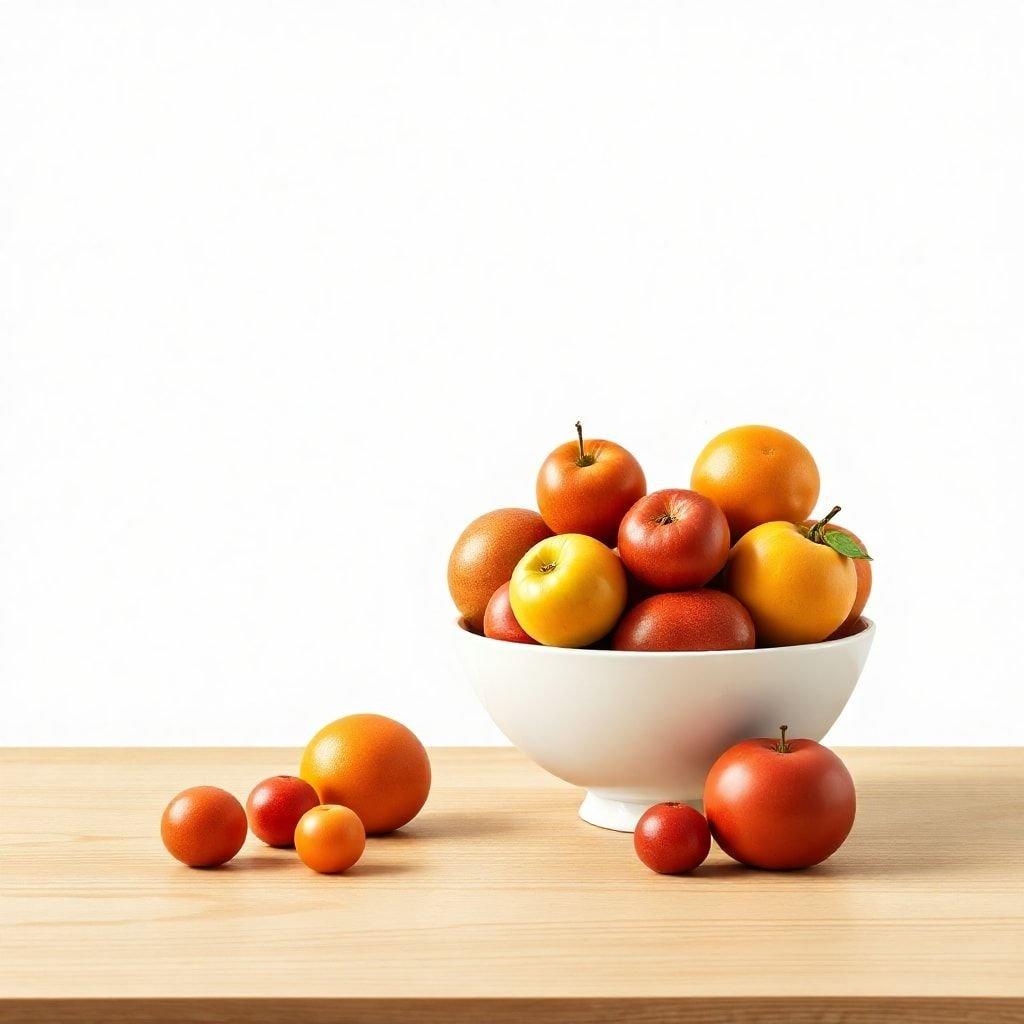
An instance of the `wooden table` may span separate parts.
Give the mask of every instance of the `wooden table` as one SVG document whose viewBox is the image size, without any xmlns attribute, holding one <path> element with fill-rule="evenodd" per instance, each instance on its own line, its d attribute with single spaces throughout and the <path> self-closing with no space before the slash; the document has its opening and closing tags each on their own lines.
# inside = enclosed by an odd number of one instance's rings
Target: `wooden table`
<svg viewBox="0 0 1024 1024">
<path fill-rule="evenodd" d="M 860 809 L 852 837 L 835 858 L 811 871 L 783 874 L 743 870 L 716 850 L 692 877 L 658 877 L 638 864 L 628 835 L 599 831 L 574 816 L 580 795 L 508 749 L 440 749 L 432 752 L 436 783 L 425 811 L 407 830 L 369 842 L 364 859 L 345 876 L 316 876 L 287 851 L 270 850 L 251 838 L 229 867 L 193 871 L 169 859 L 158 838 L 159 817 L 166 800 L 190 784 L 217 783 L 244 799 L 252 784 L 273 773 L 295 771 L 298 752 L 278 749 L 0 750 L 0 1020 L 7 1021 L 477 1021 L 758 1021 L 777 1023 L 1024 1020 L 1024 751 L 1007 749 L 855 749 L 842 752 L 858 784 Z"/>
</svg>

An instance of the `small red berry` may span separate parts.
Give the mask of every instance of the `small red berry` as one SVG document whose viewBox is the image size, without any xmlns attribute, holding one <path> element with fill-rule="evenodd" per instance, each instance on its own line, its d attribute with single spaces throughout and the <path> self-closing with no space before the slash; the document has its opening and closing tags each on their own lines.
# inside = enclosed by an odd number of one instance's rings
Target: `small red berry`
<svg viewBox="0 0 1024 1024">
<path fill-rule="evenodd" d="M 641 816 L 634 833 L 634 845 L 638 858 L 653 871 L 663 874 L 679 874 L 694 870 L 705 860 L 710 850 L 711 836 L 707 821 L 697 810 L 683 803 L 661 803 L 651 807 Z"/>
</svg>

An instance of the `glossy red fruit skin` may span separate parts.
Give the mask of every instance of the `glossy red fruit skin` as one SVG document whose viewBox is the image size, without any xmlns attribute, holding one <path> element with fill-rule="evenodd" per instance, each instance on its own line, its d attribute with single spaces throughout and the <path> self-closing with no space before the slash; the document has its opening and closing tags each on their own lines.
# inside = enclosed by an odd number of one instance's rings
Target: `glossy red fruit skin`
<svg viewBox="0 0 1024 1024">
<path fill-rule="evenodd" d="M 705 861 L 710 849 L 711 836 L 707 822 L 703 816 L 692 807 L 679 803 L 661 803 L 649 808 L 641 817 L 634 832 L 634 846 L 638 859 L 653 871 L 663 874 L 679 874 L 692 871 Z"/>
<path fill-rule="evenodd" d="M 579 533 L 594 537 L 612 548 L 623 516 L 646 491 L 646 479 L 640 464 L 630 452 L 616 443 L 599 439 L 584 440 L 585 454 L 594 461 L 589 465 L 579 466 L 579 443 L 574 441 L 561 445 L 549 454 L 539 470 L 536 485 L 538 507 L 545 523 L 555 534 Z"/>
<path fill-rule="evenodd" d="M 755 628 L 750 615 L 740 602 L 730 595 L 709 588 L 683 592 L 653 595 L 627 611 L 616 628 L 612 642 L 613 649 L 621 651 L 704 651 L 752 649 L 755 645 Z"/>
<path fill-rule="evenodd" d="M 488 602 L 483 619 L 483 632 L 486 637 L 503 641 L 536 645 L 538 643 L 524 631 L 518 622 L 511 607 L 509 596 L 509 583 L 506 582 L 496 590 Z"/>
<path fill-rule="evenodd" d="M 246 812 L 251 830 L 261 840 L 271 847 L 288 848 L 293 846 L 295 829 L 299 820 L 308 810 L 320 805 L 319 795 L 309 783 L 298 777 L 281 775 L 262 780 L 251 792 L 246 803 Z"/>
<path fill-rule="evenodd" d="M 812 866 L 828 858 L 843 844 L 853 826 L 856 810 L 856 792 L 850 773 L 836 754 L 812 740 L 788 740 L 789 752 L 779 753 L 779 739 L 748 739 L 728 749 L 713 765 L 704 784 L 704 806 L 711 832 L 719 846 L 732 858 L 749 866 L 772 870 L 791 870 Z"/>
<path fill-rule="evenodd" d="M 627 570 L 641 582 L 658 591 L 678 591 L 704 586 L 723 568 L 729 552 L 730 538 L 728 522 L 723 512 L 713 501 L 693 491 L 684 489 L 665 489 L 650 494 L 636 502 L 623 518 L 618 530 L 618 551 Z"/>
</svg>

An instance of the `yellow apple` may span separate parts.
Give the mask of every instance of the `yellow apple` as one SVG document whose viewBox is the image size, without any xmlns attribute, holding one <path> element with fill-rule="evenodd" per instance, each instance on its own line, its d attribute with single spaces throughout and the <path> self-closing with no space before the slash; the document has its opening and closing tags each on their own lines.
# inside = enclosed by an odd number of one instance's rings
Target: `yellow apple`
<svg viewBox="0 0 1024 1024">
<path fill-rule="evenodd" d="M 514 569 L 509 586 L 509 598 L 515 617 L 526 633 L 542 645 L 562 647 L 583 647 L 595 642 L 610 632 L 623 612 L 627 598 L 627 583 L 625 571 L 616 553 L 595 538 L 581 534 L 562 534 L 541 541 L 528 551 Z"/>
</svg>

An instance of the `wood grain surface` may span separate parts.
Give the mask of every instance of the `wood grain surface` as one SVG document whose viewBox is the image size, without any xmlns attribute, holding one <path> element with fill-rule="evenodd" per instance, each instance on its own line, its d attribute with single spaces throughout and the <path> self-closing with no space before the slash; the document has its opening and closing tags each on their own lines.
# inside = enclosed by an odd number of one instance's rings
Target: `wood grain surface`
<svg viewBox="0 0 1024 1024">
<path fill-rule="evenodd" d="M 188 785 L 222 785 L 244 800 L 251 786 L 268 775 L 296 770 L 297 750 L 239 749 L 29 749 L 0 751 L 0 1019 L 7 1021 L 444 1021 L 705 1022 L 1024 1021 L 1024 751 L 1017 749 L 854 749 L 841 751 L 858 785 L 859 813 L 851 839 L 831 860 L 808 872 L 770 873 L 741 869 L 718 851 L 691 877 L 654 876 L 634 859 L 631 836 L 595 829 L 574 816 L 581 795 L 507 748 L 432 750 L 436 784 L 423 814 L 399 834 L 370 840 L 363 860 L 345 876 L 318 877 L 287 851 L 266 849 L 251 836 L 235 862 L 214 871 L 193 871 L 169 859 L 159 841 L 159 816 L 169 798 Z"/>
</svg>

